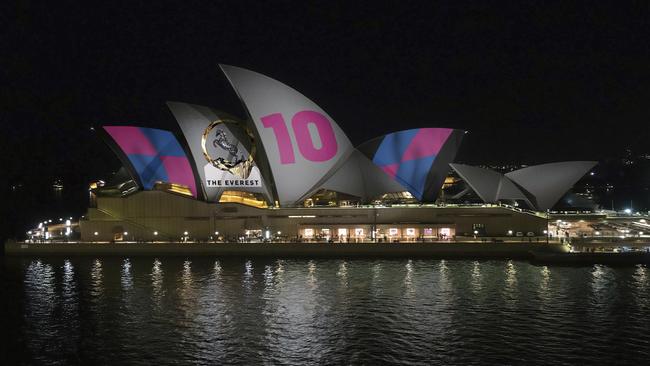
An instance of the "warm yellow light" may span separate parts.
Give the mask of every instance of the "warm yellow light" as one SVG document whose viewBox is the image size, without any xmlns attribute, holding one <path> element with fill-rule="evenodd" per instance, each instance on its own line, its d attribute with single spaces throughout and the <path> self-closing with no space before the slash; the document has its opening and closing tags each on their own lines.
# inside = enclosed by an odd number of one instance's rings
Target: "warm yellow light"
<svg viewBox="0 0 650 366">
<path fill-rule="evenodd" d="M 219 200 L 220 203 L 237 203 L 258 208 L 267 208 L 268 204 L 265 201 L 257 199 L 254 194 L 248 192 L 236 191 L 224 191 Z"/>
<path fill-rule="evenodd" d="M 160 182 L 156 182 L 154 185 L 154 190 L 158 190 L 170 192 L 180 194 L 186 196 L 194 196 L 188 186 L 183 185 L 174 183 Z"/>
</svg>

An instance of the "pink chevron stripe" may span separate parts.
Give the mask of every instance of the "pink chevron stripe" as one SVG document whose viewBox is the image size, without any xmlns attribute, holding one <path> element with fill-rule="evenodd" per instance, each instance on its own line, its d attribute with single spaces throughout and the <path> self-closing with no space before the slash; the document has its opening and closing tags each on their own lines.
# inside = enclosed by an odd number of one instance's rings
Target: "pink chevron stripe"
<svg viewBox="0 0 650 366">
<path fill-rule="evenodd" d="M 400 164 L 398 163 L 394 163 L 396 164 L 384 165 L 386 166 L 381 166 L 381 169 L 392 178 L 395 179 L 395 177 L 399 168 Z"/>
<path fill-rule="evenodd" d="M 433 155 L 437 155 L 440 150 L 454 129 L 440 128 L 422 128 L 417 133 L 404 153 L 401 160 L 403 162 Z"/>
<path fill-rule="evenodd" d="M 125 154 L 139 154 L 151 156 L 154 156 L 158 154 L 156 149 L 138 127 L 128 126 L 103 126 L 104 130 L 113 138 Z"/>
<path fill-rule="evenodd" d="M 167 173 L 170 183 L 182 184 L 183 185 L 188 186 L 194 197 L 196 197 L 196 187 L 194 177 L 188 160 L 186 157 L 168 156 L 161 156 L 160 158 Z"/>
</svg>

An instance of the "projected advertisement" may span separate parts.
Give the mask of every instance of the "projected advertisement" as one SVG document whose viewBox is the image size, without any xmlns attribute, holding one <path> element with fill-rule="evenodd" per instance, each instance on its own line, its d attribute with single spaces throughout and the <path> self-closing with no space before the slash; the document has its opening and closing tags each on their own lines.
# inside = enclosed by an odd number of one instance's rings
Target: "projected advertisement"
<svg viewBox="0 0 650 366">
<path fill-rule="evenodd" d="M 230 120 L 221 119 L 208 124 L 201 137 L 201 148 L 204 157 L 207 162 L 203 167 L 205 178 L 206 187 L 228 188 L 233 187 L 262 187 L 262 182 L 259 169 L 254 164 L 255 153 L 257 149 L 254 142 L 254 138 L 251 131 L 235 122 Z M 239 136 L 247 140 L 250 151 L 248 151 L 233 132 L 240 130 Z"/>
</svg>

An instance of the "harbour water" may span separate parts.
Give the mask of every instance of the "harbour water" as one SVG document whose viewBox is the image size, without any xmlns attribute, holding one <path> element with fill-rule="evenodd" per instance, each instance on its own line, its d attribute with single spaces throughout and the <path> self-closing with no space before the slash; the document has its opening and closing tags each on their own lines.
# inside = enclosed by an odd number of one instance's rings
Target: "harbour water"
<svg viewBox="0 0 650 366">
<path fill-rule="evenodd" d="M 650 268 L 643 265 L 620 267 L 597 265 L 577 267 L 536 266 L 524 261 L 418 260 L 360 260 L 252 259 L 120 257 L 3 257 L 1 266 L 2 296 L 2 364 L 124 364 L 145 365 L 186 364 L 299 365 L 322 364 L 547 364 L 645 364 L 650 356 Z"/>
</svg>

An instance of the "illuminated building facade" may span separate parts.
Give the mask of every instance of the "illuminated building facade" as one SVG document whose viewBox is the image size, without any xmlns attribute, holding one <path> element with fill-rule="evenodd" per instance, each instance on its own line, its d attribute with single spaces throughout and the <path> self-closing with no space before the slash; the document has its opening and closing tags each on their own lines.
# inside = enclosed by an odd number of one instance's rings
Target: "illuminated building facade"
<svg viewBox="0 0 650 366">
<path fill-rule="evenodd" d="M 241 100 L 249 117 L 243 120 L 208 107 L 178 102 L 166 103 L 180 126 L 177 132 L 136 126 L 105 125 L 101 132 L 127 169 L 130 179 L 107 186 L 96 185 L 91 191 L 93 200 L 86 219 L 80 223 L 82 240 L 125 240 L 120 233 L 129 232 L 134 240 L 192 240 L 240 239 L 326 241 L 409 241 L 448 240 L 461 235 L 499 235 L 514 231 L 540 237 L 546 222 L 540 215 L 503 206 L 445 207 L 435 205 L 465 132 L 447 128 L 421 128 L 395 132 L 375 138 L 355 147 L 332 117 L 313 102 L 292 88 L 259 73 L 232 66 L 220 66 Z M 478 174 L 470 167 L 452 166 L 487 203 L 498 202 L 501 194 L 527 200 L 532 208 L 546 207 L 555 196 L 556 187 L 567 190 L 567 185 L 575 176 L 553 186 L 553 194 L 547 194 L 527 177 L 538 173 L 500 176 L 489 173 Z M 563 174 L 567 169 L 551 170 L 553 174 Z M 495 181 L 498 187 L 496 196 L 492 190 Z"/>
</svg>

